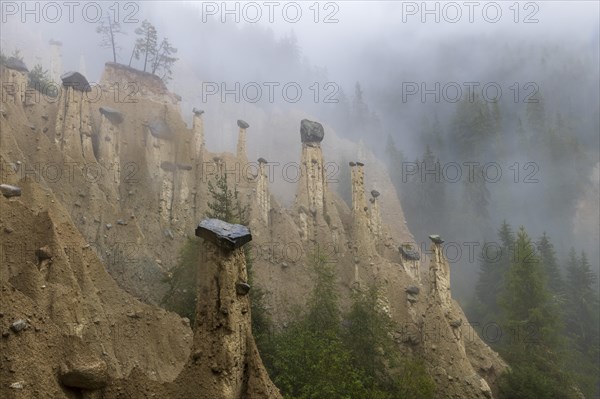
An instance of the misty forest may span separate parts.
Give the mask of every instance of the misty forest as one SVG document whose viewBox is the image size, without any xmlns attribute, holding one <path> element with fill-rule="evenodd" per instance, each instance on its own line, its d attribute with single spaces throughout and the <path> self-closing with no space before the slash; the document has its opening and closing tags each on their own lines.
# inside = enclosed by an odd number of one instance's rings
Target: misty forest
<svg viewBox="0 0 600 399">
<path fill-rule="evenodd" d="M 0 81 L 0 398 L 131 399 L 370 399 L 481 398 L 491 399 L 600 398 L 600 4 L 586 1 L 442 2 L 383 1 L 263 2 L 158 1 L 150 2 L 22 2 L 0 1 Z"/>
</svg>

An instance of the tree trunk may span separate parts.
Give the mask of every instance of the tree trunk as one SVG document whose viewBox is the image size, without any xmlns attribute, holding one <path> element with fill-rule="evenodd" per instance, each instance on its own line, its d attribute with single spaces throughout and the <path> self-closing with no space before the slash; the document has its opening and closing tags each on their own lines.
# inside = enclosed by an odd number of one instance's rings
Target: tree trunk
<svg viewBox="0 0 600 399">
<path fill-rule="evenodd" d="M 113 55 L 113 60 L 115 64 L 116 62 L 116 53 L 115 42 L 114 38 L 113 27 L 110 19 L 110 15 L 108 15 L 109 27 L 111 40 Z"/>
<path fill-rule="evenodd" d="M 150 32 L 148 32 L 147 35 L 147 39 L 145 53 L 144 67 L 143 71 L 146 72 L 147 61 L 148 57 L 149 49 L 149 40 Z"/>
</svg>

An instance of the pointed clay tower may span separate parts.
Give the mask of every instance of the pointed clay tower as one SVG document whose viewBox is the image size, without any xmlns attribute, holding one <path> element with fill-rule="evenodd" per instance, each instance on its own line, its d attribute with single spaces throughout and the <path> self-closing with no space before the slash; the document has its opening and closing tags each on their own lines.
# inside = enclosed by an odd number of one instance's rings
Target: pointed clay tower
<svg viewBox="0 0 600 399">
<path fill-rule="evenodd" d="M 92 144 L 91 108 L 87 93 L 91 91 L 91 87 L 85 77 L 81 74 L 77 72 L 69 72 L 61 76 L 62 84 L 56 122 L 56 134 L 55 139 L 56 143 L 60 145 L 61 150 L 72 158 L 77 160 L 81 157 L 87 161 L 95 161 Z"/>
<path fill-rule="evenodd" d="M 259 167 L 257 179 L 256 194 L 256 201 L 258 205 L 260 217 L 263 223 L 268 226 L 269 224 L 269 215 L 271 207 L 270 200 L 270 196 L 268 182 L 268 177 L 266 171 L 266 167 L 267 161 L 263 158 L 259 158 L 258 163 Z"/>
<path fill-rule="evenodd" d="M 62 46 L 62 42 L 50 38 L 49 42 L 51 54 L 50 57 L 50 72 L 49 70 L 50 77 L 54 82 L 58 82 L 63 71 L 61 50 Z"/>
<path fill-rule="evenodd" d="M 242 247 L 253 238 L 249 230 L 246 226 L 230 224 L 217 219 L 204 219 L 196 229 L 196 235 L 203 238 L 203 249 L 198 270 L 197 285 L 196 323 L 191 357 L 186 367 L 172 386 L 178 391 L 174 397 L 224 399 L 239 399 L 251 397 L 259 399 L 281 399 L 280 393 L 270 380 L 259 356 L 251 329 L 251 322 L 248 279 L 245 258 Z M 252 392 L 247 391 L 251 384 Z"/>
<path fill-rule="evenodd" d="M 242 120 L 238 120 L 237 123 L 239 130 L 238 140 L 237 147 L 237 160 L 243 164 L 242 169 L 248 161 L 247 157 L 246 142 L 246 130 L 249 126 L 249 124 Z"/>
</svg>

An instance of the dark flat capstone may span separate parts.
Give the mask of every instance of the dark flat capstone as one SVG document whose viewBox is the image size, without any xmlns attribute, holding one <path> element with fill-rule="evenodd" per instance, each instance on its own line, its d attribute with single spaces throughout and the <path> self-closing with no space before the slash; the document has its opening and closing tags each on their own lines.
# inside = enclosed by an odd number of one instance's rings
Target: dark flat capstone
<svg viewBox="0 0 600 399">
<path fill-rule="evenodd" d="M 21 188 L 14 186 L 6 184 L 0 184 L 0 192 L 7 198 L 19 196 L 21 196 L 22 191 Z"/>
<path fill-rule="evenodd" d="M 440 244 L 444 243 L 444 240 L 438 235 L 429 235 L 429 237 L 432 242 L 436 244 Z"/>
<path fill-rule="evenodd" d="M 380 195 L 380 193 L 376 190 L 372 190 L 371 193 L 372 197 L 375 198 L 379 197 Z"/>
<path fill-rule="evenodd" d="M 257 162 L 260 163 L 267 163 L 267 160 L 261 157 L 259 158 L 258 158 Z"/>
<path fill-rule="evenodd" d="M 203 115 L 202 114 L 206 111 L 199 109 L 198 109 L 194 107 L 193 109 L 193 113 L 197 116 Z"/>
<path fill-rule="evenodd" d="M 12 56 L 5 61 L 3 65 L 7 68 L 23 72 L 29 72 L 27 67 L 25 63 L 21 60 Z"/>
<path fill-rule="evenodd" d="M 64 87 L 71 87 L 75 90 L 85 92 L 91 92 L 91 87 L 89 83 L 85 77 L 81 73 L 72 71 L 61 75 L 61 79 Z"/>
<path fill-rule="evenodd" d="M 100 113 L 106 117 L 108 119 L 114 124 L 120 124 L 123 120 L 123 114 L 115 109 L 114 109 L 110 107 L 100 107 L 99 109 Z"/>
<path fill-rule="evenodd" d="M 360 167 L 364 166 L 364 163 L 360 162 L 357 161 L 356 164 L 358 166 L 362 166 Z"/>
<path fill-rule="evenodd" d="M 245 226 L 237 224 L 231 224 L 218 219 L 203 219 L 195 230 L 195 235 L 211 242 L 214 244 L 230 250 L 233 250 L 241 247 L 252 240 L 252 236 L 250 230 Z"/>
<path fill-rule="evenodd" d="M 412 248 L 403 246 L 399 246 L 399 250 L 402 256 L 408 260 L 420 260 L 420 255 L 417 251 Z"/>
<path fill-rule="evenodd" d="M 301 142 L 306 143 L 310 142 L 319 143 L 323 140 L 324 136 L 324 129 L 322 125 L 318 122 L 303 119 L 301 122 L 300 132 L 301 136 Z"/>
<path fill-rule="evenodd" d="M 249 128 L 249 124 L 243 120 L 239 119 L 241 120 L 237 120 L 237 124 L 239 128 L 245 129 Z"/>
<path fill-rule="evenodd" d="M 351 167 L 357 166 L 356 165 L 356 163 L 351 161 L 349 163 L 350 168 Z"/>
<path fill-rule="evenodd" d="M 162 119 L 156 119 L 148 123 L 147 127 L 149 128 L 150 132 L 154 137 L 168 140 L 173 139 L 174 134 L 173 133 L 166 122 Z"/>
</svg>

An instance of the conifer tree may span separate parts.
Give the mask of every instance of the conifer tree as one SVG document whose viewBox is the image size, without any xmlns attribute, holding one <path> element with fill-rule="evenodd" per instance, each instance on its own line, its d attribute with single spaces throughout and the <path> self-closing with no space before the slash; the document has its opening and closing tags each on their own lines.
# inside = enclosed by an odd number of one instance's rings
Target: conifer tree
<svg viewBox="0 0 600 399">
<path fill-rule="evenodd" d="M 501 397 L 530 399 L 546 397 L 575 398 L 579 397 L 579 393 L 574 384 L 569 373 L 563 371 L 564 363 L 561 338 L 559 332 L 561 327 L 557 309 L 546 287 L 546 278 L 539 254 L 522 226 L 517 234 L 513 259 L 506 277 L 506 284 L 502 300 L 502 306 L 505 319 L 504 326 L 509 334 L 509 339 L 503 343 L 502 353 L 511 366 L 511 370 L 504 374 L 500 381 Z"/>
</svg>

